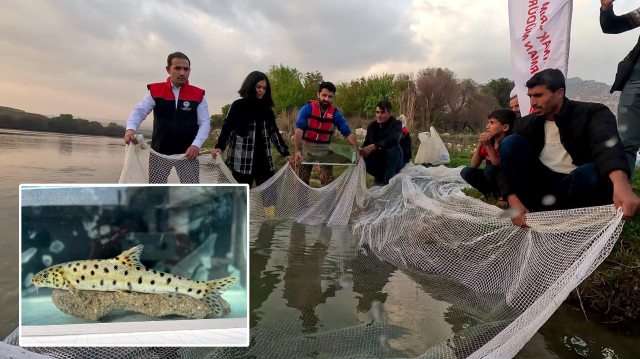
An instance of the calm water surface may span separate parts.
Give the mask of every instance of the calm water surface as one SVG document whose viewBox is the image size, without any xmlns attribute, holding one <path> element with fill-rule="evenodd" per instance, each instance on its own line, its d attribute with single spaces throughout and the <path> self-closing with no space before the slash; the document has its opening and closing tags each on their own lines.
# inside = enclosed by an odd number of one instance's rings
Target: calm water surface
<svg viewBox="0 0 640 359">
<path fill-rule="evenodd" d="M 0 338 L 4 338 L 18 326 L 18 309 L 19 223 L 19 185 L 33 183 L 117 183 L 122 167 L 124 145 L 121 139 L 115 138 L 33 132 L 0 129 L 0 243 L 2 247 L 0 253 Z"/>
<path fill-rule="evenodd" d="M 266 327 L 288 317 L 293 325 L 288 329 L 303 336 L 369 325 L 382 315 L 393 319 L 394 313 L 419 309 L 427 302 L 432 309 L 430 313 L 416 311 L 417 325 L 401 328 L 402 335 L 373 337 L 377 350 L 408 355 L 419 353 L 438 341 L 473 323 L 474 317 L 457 313 L 446 314 L 449 306 L 445 300 L 416 287 L 412 294 L 417 296 L 415 307 L 394 307 L 393 303 L 403 301 L 396 287 L 421 281 L 387 263 L 379 262 L 374 273 L 352 264 L 359 260 L 355 247 L 356 240 L 347 231 L 314 226 L 308 227 L 288 222 L 265 226 L 253 226 L 250 260 L 251 325 L 255 328 Z M 18 244 L 18 185 L 24 183 L 118 183 L 125 148 L 120 138 L 112 138 L 19 131 L 0 129 L 0 241 L 2 248 L 0 255 L 0 338 L 4 338 L 18 326 L 19 249 Z M 585 320 L 582 312 L 564 304 L 537 333 L 517 357 L 524 358 L 640 358 L 640 337 L 636 329 L 616 327 L 612 329 L 597 323 L 597 313 L 589 313 L 590 323 Z M 427 320 L 433 332 L 423 333 L 418 330 Z"/>
</svg>

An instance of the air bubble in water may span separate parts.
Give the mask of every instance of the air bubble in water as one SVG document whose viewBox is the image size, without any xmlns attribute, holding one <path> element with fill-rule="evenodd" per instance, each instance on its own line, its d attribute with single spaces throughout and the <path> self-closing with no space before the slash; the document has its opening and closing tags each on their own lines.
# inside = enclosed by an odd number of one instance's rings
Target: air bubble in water
<svg viewBox="0 0 640 359">
<path fill-rule="evenodd" d="M 104 225 L 99 228 L 99 234 L 101 235 L 105 235 L 109 233 L 110 233 L 111 229 L 112 228 L 108 225 Z"/>
<path fill-rule="evenodd" d="M 27 251 L 22 252 L 21 259 L 22 263 L 27 263 L 36 253 L 38 248 L 32 247 L 26 250 Z"/>
<path fill-rule="evenodd" d="M 45 266 L 46 267 L 47 267 L 51 266 L 52 262 L 52 258 L 51 255 L 46 254 L 42 256 L 42 261 Z"/>
<path fill-rule="evenodd" d="M 56 240 L 52 242 L 49 248 L 50 251 L 54 253 L 59 254 L 65 247 L 64 242 L 63 244 L 60 240 Z"/>
</svg>

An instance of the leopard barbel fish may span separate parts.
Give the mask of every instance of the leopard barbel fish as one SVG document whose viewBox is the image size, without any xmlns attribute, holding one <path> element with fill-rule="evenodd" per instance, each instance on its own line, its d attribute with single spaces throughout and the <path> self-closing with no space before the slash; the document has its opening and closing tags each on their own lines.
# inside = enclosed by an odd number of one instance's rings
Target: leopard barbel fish
<svg viewBox="0 0 640 359">
<path fill-rule="evenodd" d="M 88 304 L 90 300 L 85 291 L 107 291 L 134 292 L 156 294 L 174 300 L 179 299 L 179 295 L 186 295 L 201 301 L 215 316 L 221 317 L 225 311 L 218 296 L 231 287 L 238 281 L 239 277 L 229 277 L 212 281 L 196 281 L 162 272 L 145 268 L 140 261 L 143 245 L 139 245 L 124 252 L 115 258 L 102 260 L 86 260 L 74 261 L 56 265 L 43 270 L 32 277 L 31 282 L 37 287 L 48 287 L 60 289 L 67 289 L 79 300 Z"/>
</svg>

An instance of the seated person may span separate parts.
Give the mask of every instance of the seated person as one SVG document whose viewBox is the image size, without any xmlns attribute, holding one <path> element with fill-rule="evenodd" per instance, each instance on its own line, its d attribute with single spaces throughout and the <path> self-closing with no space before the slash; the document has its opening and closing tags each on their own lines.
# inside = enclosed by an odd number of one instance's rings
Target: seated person
<svg viewBox="0 0 640 359">
<path fill-rule="evenodd" d="M 628 179 L 630 170 L 617 130 L 615 117 L 607 107 L 601 104 L 572 101 L 565 96 L 565 79 L 561 71 L 556 69 L 546 69 L 535 74 L 526 84 L 534 113 L 519 119 L 514 127 L 514 133 L 503 140 L 500 145 L 500 158 L 501 170 L 497 177 L 502 194 L 516 214 L 512 219 L 514 224 L 526 227 L 524 214 L 534 211 L 576 208 L 612 204 L 623 210 L 623 219 L 627 219 L 634 215 L 640 206 L 640 200 L 634 193 Z"/>
<path fill-rule="evenodd" d="M 411 137 L 407 128 L 404 123 L 403 125 L 402 123 L 402 135 L 399 144 L 403 152 L 403 159 L 405 164 L 409 163 L 411 161 L 412 155 L 412 146 Z"/>
<path fill-rule="evenodd" d="M 466 167 L 461 171 L 461 175 L 464 180 L 483 194 L 487 200 L 492 196 L 499 200 L 500 196 L 500 190 L 496 179 L 497 173 L 500 169 L 499 147 L 502 140 L 512 133 L 516 116 L 515 112 L 507 109 L 501 109 L 492 112 L 488 116 L 488 123 L 486 127 L 486 131 L 480 135 L 478 144 L 472 158 L 470 167 Z M 486 162 L 484 169 L 479 168 L 484 159 Z"/>
<path fill-rule="evenodd" d="M 387 100 L 378 102 L 376 110 L 376 120 L 371 122 L 367 128 L 367 133 L 361 149 L 360 150 L 360 155 L 365 157 L 366 171 L 373 176 L 375 180 L 374 185 L 380 186 L 388 184 L 390 179 L 396 175 L 405 165 L 403 158 L 403 153 L 399 144 L 402 134 L 402 123 L 391 115 L 391 103 Z"/>
</svg>

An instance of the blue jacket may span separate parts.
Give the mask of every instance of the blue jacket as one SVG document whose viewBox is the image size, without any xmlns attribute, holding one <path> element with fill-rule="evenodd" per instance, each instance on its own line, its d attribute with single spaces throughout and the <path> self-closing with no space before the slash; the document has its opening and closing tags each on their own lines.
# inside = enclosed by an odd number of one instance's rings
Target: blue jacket
<svg viewBox="0 0 640 359">
<path fill-rule="evenodd" d="M 296 122 L 296 128 L 303 130 L 307 129 L 308 120 L 311 115 L 312 111 L 312 107 L 311 103 L 309 103 L 302 107 L 299 113 L 298 118 Z M 341 113 L 336 109 L 334 113 L 333 123 L 345 138 L 349 136 L 352 132 L 347 124 L 345 119 Z"/>
</svg>

